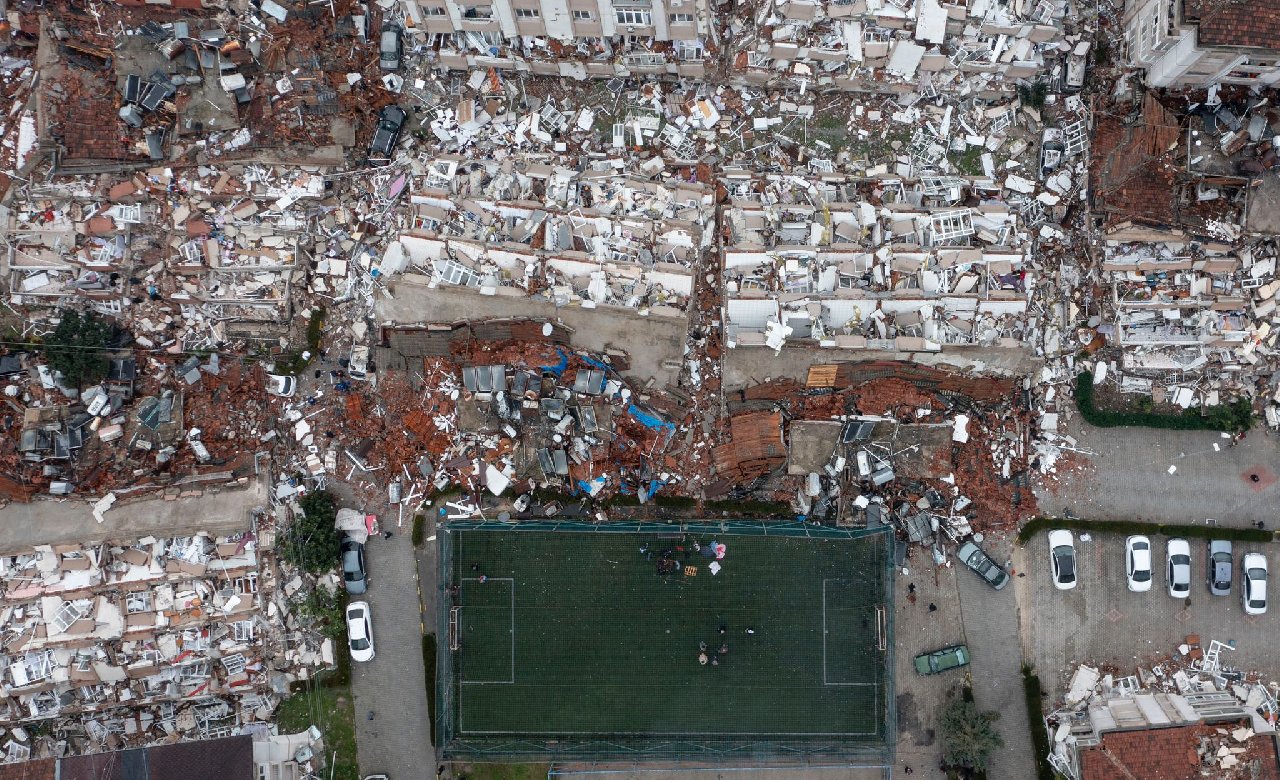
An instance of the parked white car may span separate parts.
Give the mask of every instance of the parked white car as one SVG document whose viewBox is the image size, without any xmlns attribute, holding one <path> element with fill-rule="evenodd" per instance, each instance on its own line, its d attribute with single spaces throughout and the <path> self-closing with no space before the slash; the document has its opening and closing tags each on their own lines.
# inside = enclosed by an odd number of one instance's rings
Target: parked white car
<svg viewBox="0 0 1280 780">
<path fill-rule="evenodd" d="M 1055 587 L 1060 590 L 1069 590 L 1075 588 L 1077 583 L 1076 562 L 1073 534 L 1067 530 L 1058 529 L 1049 532 L 1048 540 L 1053 579 Z"/>
<path fill-rule="evenodd" d="M 1169 540 L 1167 544 L 1167 582 L 1169 596 L 1176 598 L 1185 598 L 1190 594 L 1191 580 L 1191 561 L 1189 544 L 1185 539 L 1175 538 Z"/>
<path fill-rule="evenodd" d="M 1149 538 L 1145 536 L 1136 535 L 1126 538 L 1126 570 L 1128 589 L 1133 592 L 1146 592 L 1151 589 L 1153 579 L 1151 545 Z"/>
<path fill-rule="evenodd" d="M 346 609 L 346 617 L 349 649 L 352 660 L 358 662 L 366 662 L 372 660 L 375 654 L 371 626 L 371 616 L 369 604 L 363 600 L 349 603 Z"/>
<path fill-rule="evenodd" d="M 1259 553 L 1250 553 L 1243 556 L 1241 568 L 1242 602 L 1243 609 L 1246 615 L 1263 615 L 1267 610 L 1267 588 L 1268 566 L 1265 556 Z"/>
</svg>

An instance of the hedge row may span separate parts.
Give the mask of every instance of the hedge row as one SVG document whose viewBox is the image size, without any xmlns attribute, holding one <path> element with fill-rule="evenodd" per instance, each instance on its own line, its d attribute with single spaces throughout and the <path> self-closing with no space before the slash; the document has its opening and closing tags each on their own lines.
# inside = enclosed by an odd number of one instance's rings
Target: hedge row
<svg viewBox="0 0 1280 780">
<path fill-rule="evenodd" d="M 1159 524 L 1134 521 L 1110 521 L 1070 518 L 1036 517 L 1021 528 L 1017 537 L 1018 544 L 1024 544 L 1041 531 L 1052 529 L 1063 529 L 1104 534 L 1133 535 L 1158 535 L 1202 539 L 1217 539 L 1244 542 L 1271 542 L 1275 538 L 1271 531 L 1253 528 L 1229 528 L 1200 525 Z"/>
<path fill-rule="evenodd" d="M 436 636 L 432 634 L 427 634 L 422 637 L 422 653 L 425 676 L 425 686 L 429 712 L 428 732 L 434 736 L 434 728 L 436 721 L 436 686 L 437 676 L 436 657 L 437 651 Z"/>
<path fill-rule="evenodd" d="M 1051 749 L 1044 719 L 1041 681 L 1030 666 L 1023 666 L 1022 671 L 1027 715 L 1030 726 L 1038 780 L 1054 780 L 1057 776 L 1049 763 L 1048 758 Z"/>
<path fill-rule="evenodd" d="M 1162 429 L 1223 431 L 1232 433 L 1246 431 L 1251 428 L 1255 420 L 1251 402 L 1248 398 L 1240 397 L 1230 404 L 1212 407 L 1203 415 L 1199 409 L 1188 409 L 1179 414 L 1161 414 L 1150 412 L 1120 412 L 1098 409 L 1095 404 L 1093 374 L 1088 371 L 1083 371 L 1076 377 L 1075 399 L 1078 410 L 1087 422 L 1098 427 L 1145 427 Z"/>
</svg>

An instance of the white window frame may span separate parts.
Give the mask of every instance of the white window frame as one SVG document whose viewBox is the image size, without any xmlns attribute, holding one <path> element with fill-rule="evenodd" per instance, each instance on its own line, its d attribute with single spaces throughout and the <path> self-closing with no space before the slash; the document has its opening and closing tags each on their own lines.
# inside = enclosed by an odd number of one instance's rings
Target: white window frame
<svg viewBox="0 0 1280 780">
<path fill-rule="evenodd" d="M 669 23 L 674 24 L 692 24 L 695 20 L 694 14 L 689 13 L 671 13 L 669 16 Z"/>
<path fill-rule="evenodd" d="M 462 17 L 464 21 L 488 21 L 494 18 L 493 5 L 478 5 L 463 8 Z"/>
<path fill-rule="evenodd" d="M 634 8 L 615 8 L 617 24 L 628 26 L 652 26 L 652 10 Z"/>
<path fill-rule="evenodd" d="M 595 18 L 593 13 L 588 10 L 578 10 L 576 9 L 572 11 L 572 17 L 574 21 L 587 22 L 594 21 Z"/>
<path fill-rule="evenodd" d="M 447 10 L 441 6 L 425 6 L 420 6 L 423 15 L 429 17 L 443 17 L 447 16 Z"/>
<path fill-rule="evenodd" d="M 526 20 L 524 21 L 539 19 L 540 17 L 540 10 L 533 8 L 524 8 L 518 7 L 514 9 L 514 15 L 517 20 Z"/>
</svg>

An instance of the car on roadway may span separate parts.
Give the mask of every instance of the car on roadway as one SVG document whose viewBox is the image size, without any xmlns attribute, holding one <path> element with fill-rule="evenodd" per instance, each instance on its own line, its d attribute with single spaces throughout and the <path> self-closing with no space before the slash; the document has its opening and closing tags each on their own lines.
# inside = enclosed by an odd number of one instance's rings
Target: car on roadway
<svg viewBox="0 0 1280 780">
<path fill-rule="evenodd" d="M 964 543 L 957 551 L 957 555 L 964 564 L 997 590 L 1004 588 L 1008 584 L 1009 576 L 1005 569 L 997 564 L 986 552 L 973 542 L 969 541 Z"/>
<path fill-rule="evenodd" d="M 966 645 L 955 645 L 919 655 L 915 657 L 914 662 L 916 670 L 919 674 L 926 675 L 937 674 L 948 670 L 965 666 L 970 663 L 971 656 Z"/>
<path fill-rule="evenodd" d="M 1189 595 L 1191 584 L 1191 567 L 1190 546 L 1185 539 L 1175 538 L 1169 540 L 1167 544 L 1167 585 L 1169 595 L 1174 598 L 1184 598 Z"/>
<path fill-rule="evenodd" d="M 1230 594 L 1234 571 L 1232 542 L 1225 540 L 1210 540 L 1208 544 L 1207 565 L 1207 582 L 1211 594 L 1221 596 Z"/>
<path fill-rule="evenodd" d="M 267 374 L 267 389 L 268 393 L 274 396 L 285 398 L 291 397 L 295 394 L 297 385 L 295 376 Z"/>
<path fill-rule="evenodd" d="M 1250 553 L 1243 556 L 1241 568 L 1242 605 L 1246 615 L 1261 615 L 1267 612 L 1267 587 L 1268 567 L 1266 557 L 1259 553 Z"/>
<path fill-rule="evenodd" d="M 368 585 L 365 561 L 365 545 L 346 535 L 342 541 L 340 547 L 340 556 L 345 586 L 348 593 L 354 595 L 366 594 Z"/>
<path fill-rule="evenodd" d="M 1139 535 L 1127 537 L 1125 546 L 1126 562 L 1126 571 L 1128 590 L 1132 592 L 1146 592 L 1151 589 L 1153 578 L 1151 548 L 1151 543 L 1148 537 Z"/>
<path fill-rule="evenodd" d="M 371 626 L 371 615 L 369 605 L 366 601 L 356 601 L 348 604 L 345 611 L 347 628 L 349 649 L 352 660 L 358 662 L 366 662 L 372 660 L 375 654 Z"/>
<path fill-rule="evenodd" d="M 1073 534 L 1070 530 L 1057 529 L 1049 532 L 1048 539 L 1053 580 L 1055 587 L 1060 590 L 1069 590 L 1075 588 L 1077 583 L 1076 558 Z"/>
<path fill-rule="evenodd" d="M 409 114 L 402 108 L 392 103 L 382 108 L 378 115 L 378 120 L 370 145 L 369 158 L 374 159 L 389 159 L 397 146 L 405 123 Z"/>
</svg>

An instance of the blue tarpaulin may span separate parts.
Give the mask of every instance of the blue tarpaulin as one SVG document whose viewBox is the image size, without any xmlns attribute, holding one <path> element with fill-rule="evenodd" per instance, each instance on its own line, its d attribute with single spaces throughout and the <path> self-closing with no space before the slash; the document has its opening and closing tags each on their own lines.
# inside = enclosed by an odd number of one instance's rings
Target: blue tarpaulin
<svg viewBox="0 0 1280 780">
<path fill-rule="evenodd" d="M 557 377 L 561 376 L 566 369 L 568 364 L 568 355 L 557 347 L 557 353 L 561 359 L 557 366 L 540 366 L 541 370 L 552 374 Z"/>
<path fill-rule="evenodd" d="M 579 480 L 578 487 L 590 496 L 595 496 L 607 483 L 607 476 L 601 476 L 589 481 Z"/>
<path fill-rule="evenodd" d="M 646 500 L 651 499 L 658 491 L 662 487 L 667 484 L 661 480 L 652 479 L 646 492 Z"/>
<path fill-rule="evenodd" d="M 648 428 L 654 430 L 664 430 L 668 432 L 674 433 L 675 429 L 675 425 L 669 422 L 666 422 L 654 415 L 641 409 L 633 403 L 628 405 L 628 413 L 643 425 Z"/>
<path fill-rule="evenodd" d="M 612 367 L 602 361 L 596 359 L 586 355 L 580 355 L 581 359 L 590 366 L 596 368 L 609 372 L 612 371 Z"/>
</svg>

